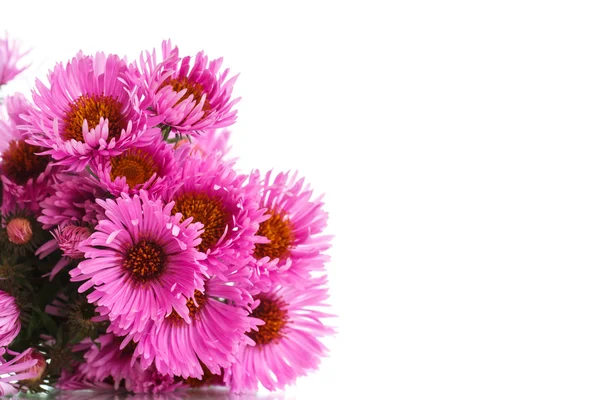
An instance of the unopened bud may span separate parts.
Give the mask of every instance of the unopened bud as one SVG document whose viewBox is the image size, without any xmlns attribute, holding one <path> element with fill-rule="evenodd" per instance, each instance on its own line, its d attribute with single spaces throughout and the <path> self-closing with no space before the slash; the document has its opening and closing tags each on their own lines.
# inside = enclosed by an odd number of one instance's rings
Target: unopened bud
<svg viewBox="0 0 600 400">
<path fill-rule="evenodd" d="M 27 244 L 31 239 L 33 234 L 31 222 L 27 218 L 18 217 L 9 221 L 6 228 L 7 232 L 8 240 L 14 244 L 20 245 Z"/>
</svg>

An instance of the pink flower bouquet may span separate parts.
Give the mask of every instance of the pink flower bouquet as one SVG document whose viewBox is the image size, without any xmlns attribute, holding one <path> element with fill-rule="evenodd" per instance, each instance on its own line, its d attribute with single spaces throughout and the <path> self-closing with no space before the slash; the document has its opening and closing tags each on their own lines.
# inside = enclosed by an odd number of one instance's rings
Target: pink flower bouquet
<svg viewBox="0 0 600 400">
<path fill-rule="evenodd" d="M 328 293 L 325 266 L 331 237 L 323 234 L 328 219 L 321 201 L 297 174 L 253 171 L 244 175 L 228 155 L 228 127 L 235 123 L 237 99 L 231 96 L 235 80 L 219 59 L 211 61 L 202 51 L 193 57 L 180 55 L 178 48 L 165 41 L 160 52 L 144 52 L 133 64 L 114 54 L 77 55 L 65 64 L 59 63 L 48 74 L 47 83 L 37 80 L 29 101 L 21 94 L 4 97 L 0 134 L 1 223 L 0 228 L 0 395 L 42 391 L 54 386 L 63 390 L 87 389 L 162 392 L 212 385 L 225 386 L 236 392 L 265 388 L 276 391 L 316 368 L 327 351 L 320 339 L 334 332 L 325 322 Z M 0 38 L 0 88 L 23 70 L 21 53 L 15 42 Z"/>
</svg>

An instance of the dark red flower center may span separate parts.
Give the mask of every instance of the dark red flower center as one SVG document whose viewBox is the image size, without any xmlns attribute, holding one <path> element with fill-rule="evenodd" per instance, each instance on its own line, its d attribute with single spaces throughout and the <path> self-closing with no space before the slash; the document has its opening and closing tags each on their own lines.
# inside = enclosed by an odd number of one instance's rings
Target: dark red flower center
<svg viewBox="0 0 600 400">
<path fill-rule="evenodd" d="M 280 299 L 270 299 L 263 296 L 256 297 L 261 301 L 259 305 L 254 311 L 253 309 L 251 316 L 262 320 L 266 323 L 258 327 L 258 331 L 252 331 L 247 334 L 258 345 L 264 345 L 270 343 L 283 337 L 282 329 L 286 326 L 287 320 L 287 315 L 286 308 L 287 304 Z"/>
<path fill-rule="evenodd" d="M 203 193 L 188 193 L 175 198 L 175 205 L 172 212 L 182 214 L 184 219 L 192 217 L 195 222 L 201 222 L 204 226 L 204 231 L 201 236 L 202 241 L 198 247 L 198 250 L 205 252 L 212 248 L 219 240 L 225 231 L 229 220 L 229 216 L 224 207 L 220 199 L 209 196 Z"/>
<path fill-rule="evenodd" d="M 25 185 L 29 179 L 36 179 L 40 174 L 44 172 L 47 166 L 51 160 L 51 156 L 41 156 L 35 154 L 43 151 L 42 148 L 28 144 L 23 140 L 14 140 L 9 143 L 8 148 L 2 154 L 2 171 L 11 181 L 19 185 Z"/>
<path fill-rule="evenodd" d="M 84 120 L 87 120 L 89 130 L 95 128 L 99 123 L 101 118 L 109 120 L 109 127 L 108 140 L 118 137 L 121 133 L 122 129 L 126 128 L 127 122 L 121 112 L 122 108 L 122 104 L 116 99 L 111 96 L 97 95 L 88 96 L 84 94 L 72 103 L 64 118 L 65 124 L 64 132 L 62 134 L 64 140 L 73 139 L 84 143 L 82 128 Z"/>
<path fill-rule="evenodd" d="M 260 224 L 257 235 L 263 236 L 269 239 L 270 243 L 260 243 L 255 245 L 254 258 L 260 259 L 267 256 L 271 259 L 277 258 L 282 259 L 289 256 L 289 252 L 294 242 L 293 226 L 291 222 L 284 213 L 278 213 L 270 210 L 267 214 L 271 214 L 270 218 Z"/>
<path fill-rule="evenodd" d="M 158 278 L 165 270 L 167 258 L 161 246 L 154 242 L 149 240 L 143 240 L 132 246 L 128 251 L 123 262 L 124 268 L 129 271 L 134 278 L 141 282 L 146 282 Z"/>
<path fill-rule="evenodd" d="M 130 149 L 119 155 L 111 158 L 111 169 L 110 176 L 113 181 L 118 177 L 125 177 L 128 185 L 131 187 L 147 182 L 151 178 L 153 174 L 158 173 L 158 167 L 150 154 L 141 149 Z"/>
</svg>

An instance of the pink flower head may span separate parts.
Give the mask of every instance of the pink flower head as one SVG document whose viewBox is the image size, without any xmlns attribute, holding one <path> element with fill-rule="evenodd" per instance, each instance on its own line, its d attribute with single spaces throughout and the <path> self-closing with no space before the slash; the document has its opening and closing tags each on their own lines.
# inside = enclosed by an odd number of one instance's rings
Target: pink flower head
<svg viewBox="0 0 600 400">
<path fill-rule="evenodd" d="M 3 212 L 7 213 L 7 208 L 15 208 L 14 203 L 18 204 L 18 208 L 26 207 L 34 211 L 39 211 L 39 202 L 49 195 L 53 176 L 57 169 L 49 156 L 38 155 L 43 149 L 26 142 L 23 132 L 19 131 L 13 121 L 4 122 L 0 120 L 0 172 L 4 190 L 13 201 L 3 203 Z"/>
<path fill-rule="evenodd" d="M 202 52 L 198 53 L 193 60 L 188 56 L 181 58 L 177 47 L 172 47 L 170 41 L 164 41 L 162 45 L 162 62 L 157 62 L 156 52 L 142 54 L 140 58 L 141 74 L 138 78 L 146 99 L 145 109 L 150 109 L 157 115 L 164 119 L 164 123 L 180 133 L 187 133 L 193 131 L 202 131 L 229 126 L 235 122 L 237 111 L 231 109 L 240 99 L 231 99 L 232 88 L 238 76 L 228 79 L 229 69 L 219 72 L 223 59 L 214 60 L 209 62 L 208 57 Z"/>
<path fill-rule="evenodd" d="M 238 362 L 225 369 L 224 380 L 234 391 L 257 390 L 259 384 L 270 390 L 283 389 L 285 385 L 294 383 L 296 378 L 318 367 L 321 358 L 328 352 L 319 339 L 335 332 L 324 324 L 321 319 L 332 316 L 321 311 L 328 296 L 325 286 L 326 278 L 322 277 L 313 280 L 302 289 L 290 286 L 275 285 L 269 292 L 258 294 L 251 316 L 263 320 L 264 325 L 247 335 L 255 342 L 255 346 L 249 345 L 242 346 L 237 358 Z"/>
<path fill-rule="evenodd" d="M 41 211 L 42 215 L 38 218 L 39 222 L 43 224 L 43 228 L 47 230 L 57 227 L 63 227 L 69 225 L 85 225 L 96 226 L 98 215 L 103 213 L 103 209 L 96 203 L 96 199 L 104 199 L 108 197 L 108 192 L 100 188 L 97 182 L 86 174 L 75 175 L 66 173 L 56 175 L 56 180 L 51 189 L 52 194 L 40 203 Z"/>
<path fill-rule="evenodd" d="M 16 40 L 9 40 L 7 33 L 4 38 L 0 38 L 0 86 L 6 84 L 13 79 L 24 70 L 29 67 L 29 65 L 20 67 L 18 65 L 20 61 L 29 51 L 23 53 L 20 51 L 19 46 Z"/>
<path fill-rule="evenodd" d="M 142 368 L 147 368 L 154 364 L 159 373 L 181 376 L 186 379 L 190 377 L 201 379 L 203 375 L 203 364 L 213 374 L 219 374 L 222 368 L 235 362 L 234 354 L 242 343 L 252 343 L 245 333 L 256 328 L 261 321 L 248 317 L 248 310 L 243 307 L 247 304 L 248 294 L 240 283 L 237 276 L 227 282 L 214 277 L 206 281 L 204 294 L 201 290 L 196 290 L 193 297 L 188 299 L 186 312 L 182 314 L 178 311 L 161 320 L 157 320 L 144 334 L 128 335 L 135 341 L 140 340 L 133 355 L 139 357 Z M 186 322 L 184 317 L 191 321 Z"/>
<path fill-rule="evenodd" d="M 232 162 L 227 162 L 215 155 L 201 159 L 194 156 L 191 144 L 177 149 L 177 158 L 182 160 L 182 167 L 174 176 L 174 184 L 166 187 L 161 196 L 167 201 L 174 201 L 173 213 L 181 213 L 184 218 L 193 218 L 194 222 L 203 223 L 204 229 L 198 249 L 207 255 L 208 272 L 226 280 L 225 272 L 232 266 L 245 265 L 251 260 L 251 253 L 255 243 L 259 239 L 255 235 L 259 225 L 266 218 L 258 206 L 259 175 L 255 174 L 248 176 L 235 174 Z"/>
<path fill-rule="evenodd" d="M 213 156 L 220 158 L 226 157 L 231 149 L 229 142 L 231 132 L 227 130 L 209 130 L 201 136 L 196 136 L 190 139 L 190 142 L 183 140 L 179 142 L 178 147 L 185 145 L 183 144 L 191 143 L 191 152 L 196 156 L 200 158 L 205 158 Z"/>
<path fill-rule="evenodd" d="M 13 296 L 0 290 L 0 347 L 8 346 L 16 337 L 19 333 L 21 328 L 20 315 L 19 309 Z"/>
<path fill-rule="evenodd" d="M 52 156 L 58 164 L 67 166 L 70 170 L 79 171 L 83 170 L 92 157 L 118 155 L 134 144 L 139 146 L 160 134 L 160 129 L 152 128 L 161 121 L 155 118 L 147 119 L 139 112 L 139 100 L 136 89 L 128 79 L 129 71 L 125 61 L 114 55 L 105 56 L 102 52 L 94 56 L 85 56 L 80 54 L 64 66 L 59 63 L 49 75 L 50 86 L 46 87 L 40 80 L 36 81 L 36 89 L 33 93 L 33 101 L 37 107 L 31 111 L 31 115 L 27 119 L 29 123 L 30 143 L 46 149 L 43 154 Z"/>
<path fill-rule="evenodd" d="M 5 100 L 5 105 L 8 116 L 10 120 L 15 126 L 23 125 L 27 123 L 21 116 L 28 114 L 31 109 L 31 105 L 21 93 L 17 93 L 11 96 L 7 96 Z"/>
<path fill-rule="evenodd" d="M 119 348 L 123 340 L 111 334 L 104 334 L 93 340 L 87 338 L 73 348 L 76 352 L 84 352 L 85 363 L 78 364 L 76 374 L 71 376 L 65 376 L 60 382 L 59 387 L 67 390 L 77 388 L 84 388 L 91 389 L 99 387 L 104 389 L 102 382 L 108 382 L 112 380 L 114 391 L 124 386 L 126 390 L 137 393 L 171 392 L 181 386 L 181 382 L 176 382 L 172 376 L 159 374 L 153 366 L 145 370 L 141 368 L 140 364 L 132 357 L 135 344 L 131 343 L 123 349 Z"/>
<path fill-rule="evenodd" d="M 322 253 L 330 247 L 331 236 L 321 235 L 326 225 L 327 219 L 327 214 L 322 208 L 322 196 L 311 201 L 312 192 L 304 183 L 304 179 L 297 179 L 297 174 L 279 173 L 271 183 L 271 170 L 266 175 L 262 186 L 260 207 L 267 209 L 266 213 L 271 215 L 266 221 L 262 222 L 257 234 L 264 237 L 263 243 L 257 244 L 254 251 L 255 267 L 258 271 L 269 274 L 269 278 L 274 282 L 284 281 L 293 284 L 297 284 L 309 278 L 312 271 L 322 269 L 329 257 Z"/>
<path fill-rule="evenodd" d="M 79 248 L 80 244 L 92 235 L 90 229 L 86 227 L 71 225 L 60 227 L 53 231 L 52 234 L 56 240 L 58 247 L 62 252 L 65 257 L 76 260 L 84 258 L 84 253 Z"/>
<path fill-rule="evenodd" d="M 100 178 L 100 185 L 114 195 L 119 197 L 121 193 L 135 194 L 144 189 L 151 194 L 164 188 L 166 177 L 174 171 L 173 147 L 157 137 L 153 142 L 142 147 L 133 146 L 116 156 L 99 157 L 92 162 L 92 170 Z"/>
<path fill-rule="evenodd" d="M 40 361 L 35 357 L 31 357 L 35 349 L 29 348 L 21 354 L 9 351 L 7 353 L 13 357 L 10 361 L 5 361 L 7 350 L 1 347 L 0 348 L 0 396 L 6 396 L 18 393 L 17 382 L 28 379 L 35 378 L 39 372 L 35 367 Z"/>
<path fill-rule="evenodd" d="M 198 263 L 205 256 L 195 249 L 200 242 L 201 226 L 188 220 L 180 223 L 181 215 L 170 216 L 173 204 L 163 206 L 162 202 L 149 200 L 147 192 L 141 191 L 139 196 L 130 197 L 126 195 L 115 200 L 97 200 L 98 204 L 105 209 L 106 218 L 99 221 L 94 233 L 78 248 L 85 253 L 86 259 L 70 272 L 73 282 L 84 282 L 79 289 L 80 293 L 93 289 L 87 297 L 89 302 L 97 304 L 100 315 L 107 315 L 112 323 L 124 329 L 139 331 L 151 320 L 161 320 L 175 308 L 181 314 L 185 314 L 188 322 L 186 301 L 202 283 L 201 277 L 206 268 Z"/>
</svg>

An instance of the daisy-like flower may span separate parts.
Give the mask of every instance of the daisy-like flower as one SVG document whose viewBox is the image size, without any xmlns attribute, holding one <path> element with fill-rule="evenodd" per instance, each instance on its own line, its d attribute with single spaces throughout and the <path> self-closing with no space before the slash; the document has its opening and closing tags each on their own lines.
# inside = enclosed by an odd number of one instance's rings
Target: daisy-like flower
<svg viewBox="0 0 600 400">
<path fill-rule="evenodd" d="M 52 156 L 61 165 L 65 165 L 71 170 L 79 171 L 84 169 L 93 156 L 114 156 L 120 154 L 135 143 L 138 147 L 160 134 L 160 130 L 153 127 L 161 121 L 155 118 L 146 119 L 143 113 L 139 113 L 139 100 L 135 88 L 128 79 L 129 71 L 125 61 L 114 55 L 105 56 L 102 52 L 94 56 L 85 56 L 80 54 L 64 66 L 59 63 L 49 75 L 50 86 L 46 87 L 40 80 L 36 81 L 36 89 L 33 93 L 33 101 L 37 108 L 32 108 L 31 115 L 26 118 L 29 123 L 30 143 L 45 149 L 43 154 Z"/>
<path fill-rule="evenodd" d="M 105 210 L 106 218 L 99 221 L 93 234 L 80 247 L 86 259 L 70 272 L 73 282 L 84 282 L 79 289 L 80 293 L 93 289 L 87 298 L 90 303 L 97 304 L 100 315 L 107 315 L 113 324 L 133 332 L 141 330 L 151 320 L 162 320 L 174 309 L 185 316 L 185 321 L 189 323 L 186 302 L 202 284 L 201 275 L 205 273 L 205 267 L 198 262 L 205 256 L 195 249 L 200 243 L 201 225 L 187 220 L 180 223 L 181 215 L 170 216 L 173 204 L 164 205 L 158 201 L 151 201 L 144 190 L 138 195 L 97 201 Z"/>
<path fill-rule="evenodd" d="M 312 191 L 304 183 L 304 179 L 298 179 L 296 174 L 280 173 L 271 181 L 272 170 L 266 174 L 262 187 L 260 207 L 267 209 L 266 213 L 271 216 L 261 223 L 257 234 L 265 238 L 265 242 L 257 244 L 253 253 L 255 270 L 269 274 L 269 279 L 275 282 L 284 282 L 294 284 L 299 284 L 310 277 L 312 271 L 321 269 L 329 258 L 323 252 L 330 247 L 331 236 L 321 234 L 327 223 L 327 214 L 323 209 L 322 196 L 311 201 Z"/>
<path fill-rule="evenodd" d="M 121 193 L 137 194 L 141 190 L 146 190 L 151 194 L 162 189 L 166 178 L 175 169 L 172 146 L 157 137 L 151 144 L 141 147 L 134 146 L 115 156 L 109 157 L 99 157 L 92 161 L 92 171 L 99 177 L 100 185 L 114 195 L 119 197 Z"/>
<path fill-rule="evenodd" d="M 110 334 L 104 334 L 94 340 L 86 339 L 74 346 L 73 352 L 83 352 L 84 363 L 78 365 L 76 375 L 61 380 L 61 387 L 75 385 L 90 388 L 101 382 L 112 382 L 115 391 L 124 386 L 127 391 L 138 393 L 152 393 L 172 391 L 182 386 L 183 382 L 176 382 L 172 376 L 158 373 L 152 365 L 145 370 L 141 368 L 140 363 L 132 358 L 135 343 L 131 342 L 121 350 L 122 339 Z"/>
<path fill-rule="evenodd" d="M 52 232 L 53 237 L 37 249 L 36 254 L 42 260 L 61 248 L 63 255 L 47 275 L 51 280 L 74 260 L 83 258 L 79 246 L 82 240 L 89 235 L 89 229 L 94 227 L 97 223 L 97 218 L 103 215 L 103 209 L 96 202 L 97 197 L 102 199 L 108 197 L 108 192 L 100 188 L 95 180 L 86 175 L 76 175 L 65 173 L 57 174 L 57 181 L 52 187 L 52 194 L 40 203 L 41 213 L 38 220 L 46 231 L 55 228 Z"/>
<path fill-rule="evenodd" d="M 4 104 L 9 118 L 15 126 L 23 125 L 27 123 L 21 116 L 27 114 L 31 108 L 30 104 L 22 93 L 16 93 L 16 94 L 9 96 L 4 99 Z"/>
<path fill-rule="evenodd" d="M 0 38 L 0 87 L 13 79 L 30 65 L 18 67 L 21 60 L 29 51 L 21 52 L 20 47 L 16 40 L 9 39 L 7 33 L 4 38 Z"/>
<path fill-rule="evenodd" d="M 169 40 L 162 43 L 162 61 L 158 63 L 156 52 L 142 54 L 140 58 L 141 72 L 138 78 L 146 99 L 144 109 L 150 109 L 154 113 L 164 119 L 163 123 L 180 133 L 191 133 L 229 126 L 235 122 L 237 110 L 232 109 L 239 99 L 231 99 L 232 89 L 237 76 L 228 79 L 229 69 L 219 72 L 223 59 L 209 61 L 207 56 L 202 52 L 198 53 L 193 60 L 188 56 L 181 58 L 177 47 L 172 47 Z"/>
<path fill-rule="evenodd" d="M 20 312 L 15 300 L 14 297 L 7 293 L 0 290 L 0 347 L 6 347 L 14 340 L 19 333 L 21 328 L 20 316 Z"/>
<path fill-rule="evenodd" d="M 229 282 L 214 278 L 209 279 L 205 284 L 205 291 L 196 290 L 193 296 L 188 299 L 186 314 L 174 312 L 162 320 L 157 321 L 144 334 L 130 335 L 124 343 L 131 338 L 135 341 L 139 341 L 133 355 L 139 358 L 142 368 L 146 369 L 154 364 L 158 373 L 176 375 L 186 379 L 191 377 L 202 379 L 204 367 L 213 374 L 219 374 L 222 367 L 228 366 L 235 361 L 234 354 L 241 344 L 253 342 L 245 334 L 262 322 L 248 316 L 248 311 L 244 306 L 248 297 L 243 285 L 239 280 L 245 278 L 232 276 Z M 186 322 L 184 317 L 191 321 Z"/>
<path fill-rule="evenodd" d="M 226 273 L 231 266 L 246 265 L 251 259 L 252 248 L 259 239 L 256 234 L 260 223 L 267 218 L 258 206 L 259 174 L 255 173 L 249 176 L 239 175 L 233 170 L 233 162 L 223 160 L 217 155 L 199 159 L 190 144 L 177 149 L 177 158 L 181 160 L 183 165 L 173 179 L 176 184 L 166 187 L 161 196 L 167 201 L 174 201 L 173 213 L 181 213 L 184 218 L 193 218 L 194 222 L 203 223 L 202 241 L 197 249 L 206 254 L 210 273 L 218 276 L 223 280 L 227 279 Z"/>
<path fill-rule="evenodd" d="M 5 201 L 3 205 L 3 211 L 6 212 L 6 208 L 14 207 L 14 203 L 27 207 L 35 211 L 39 210 L 39 203 L 50 194 L 50 187 L 54 173 L 57 169 L 49 156 L 37 155 L 44 150 L 40 147 L 26 143 L 24 133 L 18 130 L 13 121 L 0 121 L 0 175 L 7 198 L 14 199 L 10 203 Z"/>
<path fill-rule="evenodd" d="M 0 396 L 6 396 L 18 393 L 18 382 L 21 381 L 34 378 L 38 375 L 39 370 L 35 368 L 40 361 L 35 357 L 31 357 L 35 349 L 30 348 L 20 354 L 14 352 L 8 351 L 8 355 L 14 357 L 9 361 L 5 361 L 7 350 L 1 347 L 0 348 Z"/>
<path fill-rule="evenodd" d="M 104 199 L 108 197 L 109 193 L 100 187 L 94 179 L 85 174 L 76 175 L 65 173 L 61 173 L 56 175 L 56 181 L 51 188 L 52 194 L 40 203 L 41 210 L 41 214 L 38 219 L 43 225 L 44 229 L 48 230 L 57 227 L 64 227 L 70 225 L 88 225 L 94 227 L 97 223 L 98 215 L 102 215 L 103 209 L 96 203 L 96 199 Z"/>
<path fill-rule="evenodd" d="M 259 384 L 270 390 L 283 389 L 285 385 L 294 383 L 296 378 L 304 375 L 318 367 L 321 358 L 328 352 L 319 339 L 335 332 L 324 324 L 321 319 L 332 316 L 320 310 L 325 306 L 324 302 L 327 298 L 326 277 L 313 279 L 303 290 L 297 287 L 276 285 L 269 292 L 257 294 L 251 316 L 262 320 L 265 324 L 247 335 L 257 344 L 243 346 L 238 355 L 238 362 L 225 369 L 224 380 L 234 391 L 257 390 Z"/>
</svg>

